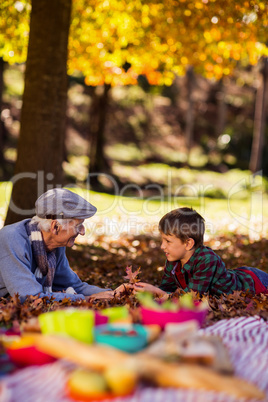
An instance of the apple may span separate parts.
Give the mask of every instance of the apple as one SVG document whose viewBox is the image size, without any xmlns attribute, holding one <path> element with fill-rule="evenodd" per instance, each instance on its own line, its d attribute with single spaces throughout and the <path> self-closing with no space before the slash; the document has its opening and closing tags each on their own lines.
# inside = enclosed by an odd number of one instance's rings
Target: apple
<svg viewBox="0 0 268 402">
<path fill-rule="evenodd" d="M 71 373 L 67 383 L 67 387 L 70 395 L 73 399 L 80 400 L 78 399 L 87 400 L 92 399 L 92 397 L 96 398 L 96 399 L 100 397 L 103 398 L 108 395 L 107 384 L 105 378 L 101 374 L 84 369 L 76 369 Z"/>
<path fill-rule="evenodd" d="M 133 392 L 137 384 L 138 379 L 137 374 L 132 367 L 119 366 L 115 366 L 113 367 L 109 367 L 104 373 L 104 377 L 109 387 L 113 394 L 121 396 L 129 394 Z"/>
</svg>

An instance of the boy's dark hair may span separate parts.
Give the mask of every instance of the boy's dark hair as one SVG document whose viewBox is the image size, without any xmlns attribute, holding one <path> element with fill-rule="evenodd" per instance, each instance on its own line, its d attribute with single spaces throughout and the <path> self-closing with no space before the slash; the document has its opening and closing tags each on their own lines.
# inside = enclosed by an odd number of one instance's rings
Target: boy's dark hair
<svg viewBox="0 0 268 402">
<path fill-rule="evenodd" d="M 171 211 L 162 217 L 159 223 L 159 230 L 166 235 L 174 235 L 180 239 L 184 244 L 188 238 L 192 238 L 195 242 L 195 249 L 203 244 L 203 239 L 205 228 L 204 218 L 191 208 L 183 207 Z"/>
</svg>

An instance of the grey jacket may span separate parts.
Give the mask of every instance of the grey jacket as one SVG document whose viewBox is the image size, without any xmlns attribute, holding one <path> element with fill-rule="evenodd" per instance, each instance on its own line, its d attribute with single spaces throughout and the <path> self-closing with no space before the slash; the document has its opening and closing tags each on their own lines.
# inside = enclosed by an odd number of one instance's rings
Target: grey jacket
<svg viewBox="0 0 268 402">
<path fill-rule="evenodd" d="M 3 227 L 0 231 L 0 298 L 8 294 L 13 295 L 18 293 L 22 302 L 24 301 L 27 295 L 36 295 L 40 294 L 40 297 L 49 296 L 53 296 L 57 301 L 61 300 L 66 296 L 73 300 L 83 299 L 87 296 L 92 294 L 101 292 L 110 289 L 103 289 L 96 286 L 93 286 L 81 281 L 75 272 L 70 267 L 65 252 L 65 247 L 56 248 L 56 254 L 57 264 L 53 283 L 52 287 L 53 293 L 44 293 L 43 286 L 45 277 L 40 279 L 35 277 L 34 273 L 37 266 L 33 253 L 30 241 L 26 231 L 26 224 L 30 219 L 25 220 Z M 72 287 L 77 294 L 56 293 L 68 288 Z"/>
</svg>

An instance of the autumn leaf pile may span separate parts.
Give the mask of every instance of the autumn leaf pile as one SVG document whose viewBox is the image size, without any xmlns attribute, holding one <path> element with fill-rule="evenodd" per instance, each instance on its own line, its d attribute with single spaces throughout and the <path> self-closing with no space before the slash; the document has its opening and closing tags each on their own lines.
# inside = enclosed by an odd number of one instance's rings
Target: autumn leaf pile
<svg viewBox="0 0 268 402">
<path fill-rule="evenodd" d="M 134 283 L 139 280 L 151 283 L 155 285 L 159 284 L 163 271 L 165 258 L 160 249 L 160 239 L 155 237 L 142 235 L 138 236 L 123 235 L 114 242 L 104 236 L 100 236 L 90 245 L 80 245 L 67 251 L 70 264 L 83 281 L 106 288 L 110 287 L 114 289 L 121 284 L 127 282 Z M 83 300 L 73 302 L 65 298 L 59 303 L 52 298 L 33 296 L 27 297 L 26 301 L 22 304 L 17 296 L 6 298 L 0 298 L 0 326 L 16 328 L 22 323 L 44 312 L 70 307 L 83 308 L 91 308 L 97 310 L 113 306 L 128 305 L 134 312 L 139 304 L 136 298 L 127 288 L 124 292 L 110 300 L 96 300 L 87 302 Z M 246 236 L 232 234 L 212 239 L 207 245 L 213 248 L 223 259 L 228 269 L 243 266 L 254 266 L 267 271 L 268 267 L 268 242 L 265 238 L 251 244 Z M 222 319 L 244 316 L 253 316 L 257 315 L 268 321 L 268 296 L 263 294 L 257 295 L 237 291 L 232 294 L 218 297 L 206 295 L 194 295 L 198 299 L 206 299 L 209 305 L 209 312 L 204 326 L 208 326 Z M 181 292 L 176 293 L 171 297 L 180 297 Z"/>
<path fill-rule="evenodd" d="M 207 299 L 210 309 L 210 310 L 206 319 L 205 326 L 211 325 L 218 321 L 223 319 L 227 319 L 237 317 L 245 316 L 245 317 L 258 315 L 265 320 L 268 321 L 268 295 L 261 294 L 255 295 L 239 291 L 236 291 L 231 294 L 227 295 L 222 295 L 218 298 L 211 296 L 203 296 Z"/>
</svg>

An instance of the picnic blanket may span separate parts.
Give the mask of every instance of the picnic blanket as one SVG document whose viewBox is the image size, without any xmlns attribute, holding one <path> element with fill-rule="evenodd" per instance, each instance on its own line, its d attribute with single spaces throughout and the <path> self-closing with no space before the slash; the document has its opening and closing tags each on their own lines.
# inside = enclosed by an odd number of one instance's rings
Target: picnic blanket
<svg viewBox="0 0 268 402">
<path fill-rule="evenodd" d="M 254 317 L 243 317 L 220 321 L 212 326 L 205 329 L 199 329 L 200 334 L 217 335 L 221 337 L 223 342 L 228 349 L 235 373 L 235 375 L 255 384 L 266 393 L 267 398 L 264 400 L 268 402 L 268 323 L 256 316 Z M 65 392 L 65 386 L 68 373 L 71 367 L 70 363 L 63 361 L 57 361 L 57 362 L 43 366 L 28 367 L 4 378 L 0 383 L 0 402 L 71 402 Z M 131 397 L 119 398 L 114 398 L 112 402 L 241 402 L 245 399 L 239 399 L 226 395 L 228 394 L 207 391 L 179 389 L 168 389 L 147 387 L 138 389 Z M 249 402 L 256 402 L 256 400 L 252 400 Z"/>
</svg>

